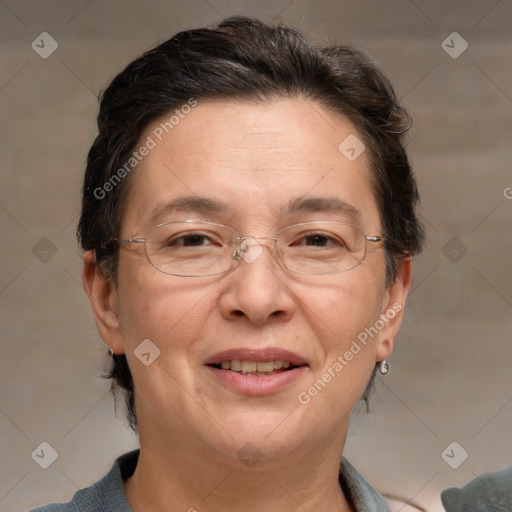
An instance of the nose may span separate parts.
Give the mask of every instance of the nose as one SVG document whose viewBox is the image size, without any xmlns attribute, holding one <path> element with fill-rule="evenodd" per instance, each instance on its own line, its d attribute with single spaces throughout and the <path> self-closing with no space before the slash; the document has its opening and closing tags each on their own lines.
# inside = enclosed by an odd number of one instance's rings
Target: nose
<svg viewBox="0 0 512 512">
<path fill-rule="evenodd" d="M 274 257 L 272 244 L 264 244 L 254 238 L 248 238 L 241 242 L 234 255 L 238 262 L 224 281 L 224 288 L 220 301 L 221 313 L 228 321 L 243 318 L 254 324 L 260 325 L 270 321 L 287 321 L 293 316 L 296 306 L 296 300 L 294 294 L 287 283 L 287 277 Z"/>
</svg>

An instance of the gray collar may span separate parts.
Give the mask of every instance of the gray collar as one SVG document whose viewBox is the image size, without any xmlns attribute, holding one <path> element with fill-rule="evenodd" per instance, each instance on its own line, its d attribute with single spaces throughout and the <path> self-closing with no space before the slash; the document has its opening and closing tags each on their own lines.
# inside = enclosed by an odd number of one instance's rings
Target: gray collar
<svg viewBox="0 0 512 512">
<path fill-rule="evenodd" d="M 118 458 L 107 475 L 90 487 L 76 492 L 71 502 L 64 504 L 54 504 L 35 509 L 32 512 L 132 512 L 124 494 L 123 481 L 131 476 L 135 470 L 139 455 L 139 449 L 125 454 Z M 345 493 L 355 512 L 391 512 L 384 500 L 363 478 L 347 460 L 343 458 L 340 465 L 339 481 Z"/>
</svg>

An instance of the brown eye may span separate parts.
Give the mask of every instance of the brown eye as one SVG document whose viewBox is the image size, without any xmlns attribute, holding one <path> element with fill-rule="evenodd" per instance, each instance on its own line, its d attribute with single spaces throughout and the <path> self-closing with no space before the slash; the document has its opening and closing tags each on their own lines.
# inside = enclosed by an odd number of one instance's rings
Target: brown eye
<svg viewBox="0 0 512 512">
<path fill-rule="evenodd" d="M 309 235 L 305 237 L 304 236 L 303 242 L 305 245 L 318 246 L 325 246 L 329 244 L 329 238 L 323 235 L 315 234 L 313 235 Z"/>
<path fill-rule="evenodd" d="M 179 245 L 187 247 L 191 247 L 200 246 L 207 244 L 209 240 L 206 236 L 199 234 L 191 234 L 187 235 L 183 235 L 175 238 L 171 240 L 169 240 L 168 245 L 172 246 L 173 245 Z"/>
<path fill-rule="evenodd" d="M 343 241 L 339 239 L 329 235 L 325 233 L 310 233 L 297 238 L 296 241 L 291 244 L 293 246 L 323 247 L 333 247 L 331 246 L 343 247 L 344 245 Z"/>
<path fill-rule="evenodd" d="M 171 248 L 197 248 L 201 247 L 205 248 L 212 247 L 218 247 L 223 245 L 219 237 L 212 234 L 201 232 L 184 232 L 166 236 L 161 244 L 162 247 Z"/>
</svg>

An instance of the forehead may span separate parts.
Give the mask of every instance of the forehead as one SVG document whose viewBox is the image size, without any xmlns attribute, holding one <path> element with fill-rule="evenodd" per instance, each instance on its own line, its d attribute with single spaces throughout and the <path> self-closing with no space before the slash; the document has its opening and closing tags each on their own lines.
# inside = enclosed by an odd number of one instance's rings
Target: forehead
<svg viewBox="0 0 512 512">
<path fill-rule="evenodd" d="M 257 218 L 261 222 L 280 216 L 300 199 L 301 204 L 327 204 L 344 204 L 359 216 L 363 224 L 378 225 L 378 214 L 371 184 L 370 160 L 357 130 L 348 120 L 330 113 L 318 105 L 301 99 L 282 99 L 269 102 L 199 101 L 195 107 L 176 111 L 159 119 L 147 127 L 139 142 L 139 146 L 151 147 L 133 170 L 123 221 L 123 228 L 136 229 L 149 222 L 161 220 L 158 215 L 164 216 L 169 210 L 166 205 L 198 205 L 202 202 L 216 206 L 216 220 L 230 221 Z"/>
</svg>

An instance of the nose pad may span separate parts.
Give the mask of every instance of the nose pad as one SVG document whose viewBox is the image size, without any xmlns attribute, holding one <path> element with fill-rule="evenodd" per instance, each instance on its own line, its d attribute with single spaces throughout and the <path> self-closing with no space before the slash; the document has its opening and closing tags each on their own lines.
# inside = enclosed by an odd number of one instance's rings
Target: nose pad
<svg viewBox="0 0 512 512">
<path fill-rule="evenodd" d="M 253 238 L 249 238 L 242 241 L 234 252 L 233 257 L 234 259 L 242 258 L 245 262 L 249 263 L 253 263 L 263 252 L 263 247 Z"/>
</svg>

